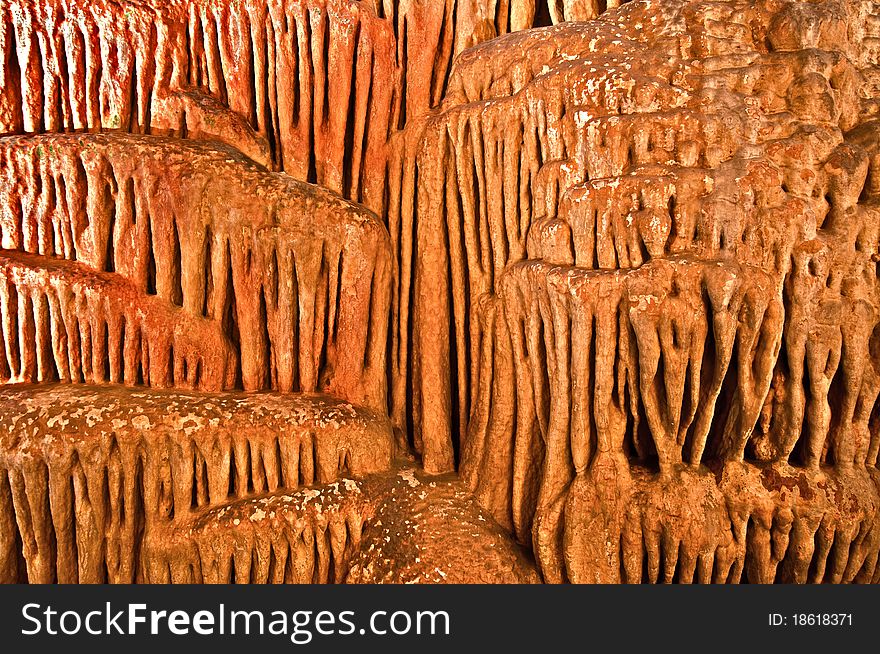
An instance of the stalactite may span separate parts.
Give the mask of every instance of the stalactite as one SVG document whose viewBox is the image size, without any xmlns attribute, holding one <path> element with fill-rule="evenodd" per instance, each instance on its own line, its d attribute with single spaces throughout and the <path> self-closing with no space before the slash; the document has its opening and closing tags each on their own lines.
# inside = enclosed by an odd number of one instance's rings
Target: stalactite
<svg viewBox="0 0 880 654">
<path fill-rule="evenodd" d="M 350 560 L 360 545 L 364 523 L 371 519 L 381 498 L 377 484 L 345 478 L 326 485 L 264 496 L 240 502 L 217 505 L 196 513 L 187 526 L 163 529 L 166 537 L 150 539 L 145 554 L 145 576 L 151 583 L 298 583 L 342 583 L 348 571 Z"/>
<path fill-rule="evenodd" d="M 385 352 L 391 264 L 387 232 L 372 213 L 329 192 L 264 170 L 229 150 L 153 137 L 114 135 L 10 137 L 0 143 L 5 188 L 0 195 L 3 246 L 37 254 L 74 259 L 97 270 L 114 272 L 128 279 L 136 289 L 182 307 L 190 317 L 222 322 L 233 298 L 240 342 L 241 382 L 246 390 L 329 391 L 346 399 L 380 409 L 386 405 Z"/>
<path fill-rule="evenodd" d="M 106 129 L 225 141 L 261 163 L 267 163 L 304 181 L 315 182 L 381 212 L 385 180 L 371 172 L 383 169 L 385 141 L 390 135 L 399 100 L 396 44 L 392 27 L 358 2 L 346 0 L 246 0 L 242 2 L 218 2 L 214 0 L 178 0 L 155 2 L 76 2 L 72 0 L 9 3 L 2 9 L 0 47 L 13 65 L 4 65 L 0 104 L 0 134 Z"/>
<path fill-rule="evenodd" d="M 12 498 L 2 519 L 5 531 L 18 537 L 3 540 L 4 581 L 20 577 L 14 543 L 20 539 L 29 582 L 135 582 L 144 576 L 139 557 L 145 532 L 186 522 L 191 512 L 235 498 L 334 481 L 346 473 L 360 476 L 385 470 L 391 465 L 393 442 L 389 423 L 375 412 L 324 396 L 204 394 L 111 387 L 79 387 L 60 385 L 7 387 L 0 402 L 0 467 Z"/>
<path fill-rule="evenodd" d="M 880 141 L 877 13 L 863 0 L 633 0 L 629 2 L 585 0 L 10 0 L 0 12 L 0 382 L 0 580 L 11 582 L 311 583 L 370 582 L 859 583 L 880 581 L 880 274 Z"/>
<path fill-rule="evenodd" d="M 644 555 L 650 581 L 806 580 L 803 539 L 809 524 L 862 539 L 852 562 L 843 553 L 829 579 L 871 581 L 877 557 L 873 539 L 877 503 L 870 417 L 877 403 L 877 386 L 869 352 L 879 315 L 875 267 L 878 239 L 868 182 L 877 143 L 864 123 L 865 59 L 844 28 L 864 11 L 856 2 L 829 13 L 824 6 L 670 2 L 657 6 L 637 0 L 588 24 L 569 24 L 497 39 L 464 53 L 455 64 L 444 104 L 421 124 L 410 125 L 420 144 L 401 203 L 418 218 L 413 316 L 413 422 L 426 466 L 446 470 L 460 441 L 462 474 L 484 506 L 533 548 L 545 581 L 641 581 Z M 791 476 L 788 466 L 809 469 L 800 499 L 767 491 L 774 475 Z M 818 487 L 820 476 L 862 489 L 848 509 Z"/>
<path fill-rule="evenodd" d="M 0 369 L 4 379 L 15 383 L 64 381 L 94 384 L 112 382 L 133 385 L 142 383 L 161 388 L 174 387 L 216 391 L 234 388 L 238 359 L 234 347 L 224 333 L 220 321 L 192 315 L 160 298 L 139 293 L 133 284 L 121 277 L 95 271 L 79 264 L 11 251 L 0 251 L 0 313 L 3 323 Z"/>
</svg>

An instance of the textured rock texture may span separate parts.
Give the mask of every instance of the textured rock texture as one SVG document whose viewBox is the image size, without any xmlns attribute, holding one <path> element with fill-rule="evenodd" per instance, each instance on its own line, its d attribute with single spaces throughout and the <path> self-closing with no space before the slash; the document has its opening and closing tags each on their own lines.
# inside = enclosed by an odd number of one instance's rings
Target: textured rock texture
<svg viewBox="0 0 880 654">
<path fill-rule="evenodd" d="M 0 145 L 0 158 L 7 181 L 0 196 L 3 246 L 46 256 L 75 259 L 99 271 L 113 272 L 131 281 L 142 294 L 158 296 L 192 315 L 226 323 L 224 332 L 241 346 L 240 367 L 236 375 L 246 391 L 273 388 L 283 391 L 324 389 L 380 409 L 385 403 L 385 338 L 391 258 L 386 230 L 372 213 L 327 191 L 266 170 L 231 150 L 155 137 L 80 134 L 5 138 Z M 111 337 L 127 326 L 117 319 Z M 108 322 L 92 314 L 90 322 Z"/>
<path fill-rule="evenodd" d="M 452 469 L 459 442 L 461 472 L 481 502 L 533 549 L 542 576 L 550 581 L 868 581 L 876 579 L 878 548 L 877 410 L 880 331 L 878 257 L 874 72 L 871 4 L 855 2 L 635 2 L 586 24 L 573 23 L 487 42 L 458 58 L 443 106 L 424 121 L 413 157 L 418 184 L 404 189 L 416 216 L 414 424 L 429 470 Z"/>
<path fill-rule="evenodd" d="M 0 581 L 194 583 L 879 582 L 880 546 L 880 8 L 863 0 L 631 0 L 94 0 L 0 0 Z"/>
<path fill-rule="evenodd" d="M 0 572 L 5 580 L 17 580 L 21 573 L 13 545 L 19 539 L 30 582 L 131 582 L 145 578 L 140 557 L 144 531 L 156 541 L 168 524 L 177 525 L 201 507 L 261 493 L 330 482 L 344 474 L 362 475 L 387 469 L 392 464 L 393 440 L 389 422 L 375 413 L 325 396 L 237 394 L 209 395 L 180 392 L 56 385 L 40 385 L 6 389 L 0 396 L 0 469 L 4 474 L 0 492 L 4 538 Z"/>
<path fill-rule="evenodd" d="M 360 3 L 343 0 L 147 0 L 80 2 L 73 0 L 4 2 L 0 46 L 6 54 L 0 108 L 0 131 L 28 132 L 112 129 L 198 139 L 216 139 L 231 144 L 260 163 L 273 165 L 300 179 L 316 182 L 355 199 L 375 200 L 382 188 L 371 188 L 377 177 L 362 178 L 361 167 L 379 169 L 392 119 L 399 81 L 392 27 Z"/>
<path fill-rule="evenodd" d="M 533 565 L 507 537 L 506 532 L 479 506 L 461 482 L 444 477 L 427 478 L 404 469 L 377 508 L 363 537 L 363 543 L 351 564 L 347 583 L 384 583 L 407 584 L 455 583 L 460 584 L 483 583 L 507 584 L 514 583 L 536 583 L 539 579 Z"/>
<path fill-rule="evenodd" d="M 344 477 L 332 483 L 294 491 L 289 490 L 219 505 L 192 513 L 186 525 L 168 523 L 167 537 L 147 541 L 145 558 L 148 581 L 157 583 L 536 583 L 539 578 L 527 556 L 474 500 L 462 483 L 449 477 L 428 477 L 406 466 L 397 472 L 369 475 L 359 479 Z"/>
</svg>

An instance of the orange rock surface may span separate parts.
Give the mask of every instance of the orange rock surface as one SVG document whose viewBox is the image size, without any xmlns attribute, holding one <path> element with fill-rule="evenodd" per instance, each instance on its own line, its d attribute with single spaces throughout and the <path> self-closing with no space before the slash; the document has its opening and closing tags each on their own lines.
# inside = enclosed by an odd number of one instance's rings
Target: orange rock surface
<svg viewBox="0 0 880 654">
<path fill-rule="evenodd" d="M 5 0 L 0 12 L 0 580 L 33 582 L 388 583 L 878 582 L 880 571 L 880 9 L 864 0 L 437 0 Z"/>
</svg>

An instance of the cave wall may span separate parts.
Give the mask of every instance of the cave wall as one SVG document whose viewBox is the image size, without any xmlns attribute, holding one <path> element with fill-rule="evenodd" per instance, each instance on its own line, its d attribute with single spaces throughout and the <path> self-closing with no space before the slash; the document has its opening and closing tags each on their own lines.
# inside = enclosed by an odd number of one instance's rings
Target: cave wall
<svg viewBox="0 0 880 654">
<path fill-rule="evenodd" d="M 397 561 L 380 574 L 369 564 L 379 545 L 360 550 L 363 525 L 386 511 L 399 479 L 349 488 L 348 480 L 413 465 L 429 474 L 456 473 L 464 486 L 435 494 L 463 526 L 494 518 L 486 543 L 508 534 L 532 555 L 542 581 L 876 582 L 880 539 L 877 459 L 880 448 L 880 248 L 878 112 L 880 13 L 861 0 L 631 0 L 172 0 L 8 0 L 0 4 L 0 376 L 5 384 L 0 419 L 0 575 L 6 581 L 343 581 L 353 560 L 359 580 L 402 580 L 417 569 Z M 474 578 L 524 581 L 536 578 L 510 542 Z M 187 410 L 158 441 L 134 423 L 159 420 L 165 400 Z M 78 414 L 69 426 L 49 407 L 90 404 L 107 419 Z M 270 398 L 272 420 L 247 424 L 252 398 Z M 438 532 L 457 542 L 458 523 Z M 343 500 L 327 485 L 344 483 Z M 263 500 L 279 512 L 266 520 Z"/>
<path fill-rule="evenodd" d="M 583 581 L 693 580 L 811 581 L 872 578 L 876 566 L 878 313 L 875 104 L 871 49 L 871 6 L 861 3 L 635 2 L 588 24 L 574 23 L 507 36 L 476 47 L 458 58 L 444 103 L 420 125 L 410 184 L 404 193 L 417 221 L 413 346 L 416 357 L 414 421 L 427 466 L 440 470 L 457 465 L 483 504 L 533 548 L 544 579 Z"/>
</svg>

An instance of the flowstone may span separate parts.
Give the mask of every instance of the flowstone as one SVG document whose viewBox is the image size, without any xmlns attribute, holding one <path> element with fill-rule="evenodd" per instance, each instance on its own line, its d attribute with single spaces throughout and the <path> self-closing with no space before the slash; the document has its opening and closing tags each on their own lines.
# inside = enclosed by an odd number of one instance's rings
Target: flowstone
<svg viewBox="0 0 880 654">
<path fill-rule="evenodd" d="M 634 0 L 626 3 L 571 0 L 0 0 L 0 580 L 8 582 L 218 583 L 879 582 L 880 546 L 880 3 L 857 0 Z"/>
</svg>

